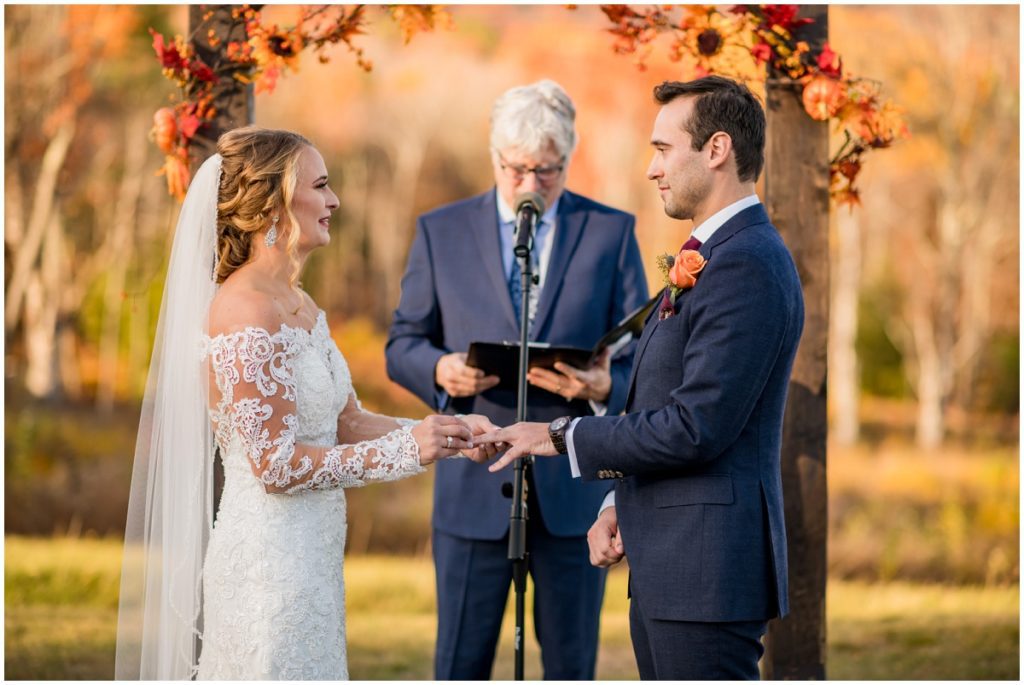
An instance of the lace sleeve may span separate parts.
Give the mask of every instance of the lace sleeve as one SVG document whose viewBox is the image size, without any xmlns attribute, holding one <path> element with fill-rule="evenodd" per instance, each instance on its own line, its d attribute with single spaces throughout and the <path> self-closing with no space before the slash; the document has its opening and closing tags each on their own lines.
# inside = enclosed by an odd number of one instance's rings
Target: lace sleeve
<svg viewBox="0 0 1024 685">
<path fill-rule="evenodd" d="M 411 426 L 392 423 L 393 429 L 369 439 L 326 447 L 297 442 L 296 387 L 291 365 L 294 350 L 289 349 L 292 342 L 286 338 L 276 339 L 263 329 L 248 327 L 244 331 L 216 337 L 209 345 L 212 381 L 211 402 L 217 401 L 211 412 L 219 446 L 238 445 L 246 456 L 254 473 L 269 493 L 295 493 L 303 490 L 358 487 L 372 481 L 396 480 L 425 471 L 419 462 L 419 448 L 411 434 Z"/>
<path fill-rule="evenodd" d="M 353 390 L 344 409 L 339 415 L 337 425 L 337 434 L 339 443 L 344 443 L 375 439 L 397 429 L 411 429 L 421 422 L 403 418 L 390 417 L 365 410 Z"/>
</svg>

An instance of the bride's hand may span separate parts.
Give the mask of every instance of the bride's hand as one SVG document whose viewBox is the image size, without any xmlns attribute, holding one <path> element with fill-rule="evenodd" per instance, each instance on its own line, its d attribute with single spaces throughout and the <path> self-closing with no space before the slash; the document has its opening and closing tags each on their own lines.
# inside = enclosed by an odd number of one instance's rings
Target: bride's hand
<svg viewBox="0 0 1024 685">
<path fill-rule="evenodd" d="M 506 447 L 503 443 L 474 443 L 474 448 L 462 450 L 462 454 L 477 463 L 485 463 L 490 460 Z M 500 428 L 489 420 L 486 416 L 476 414 L 458 415 L 470 428 L 474 436 L 483 434 Z"/>
<path fill-rule="evenodd" d="M 420 454 L 420 464 L 425 466 L 439 459 L 454 456 L 462 450 L 472 450 L 474 446 L 472 439 L 473 432 L 464 420 L 453 416 L 437 415 L 432 415 L 427 417 L 411 430 L 411 434 L 417 443 Z"/>
</svg>

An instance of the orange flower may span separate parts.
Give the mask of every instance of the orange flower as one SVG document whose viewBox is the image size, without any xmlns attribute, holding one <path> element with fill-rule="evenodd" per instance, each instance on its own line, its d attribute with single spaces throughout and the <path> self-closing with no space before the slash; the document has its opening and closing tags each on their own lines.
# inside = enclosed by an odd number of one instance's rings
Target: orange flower
<svg viewBox="0 0 1024 685">
<path fill-rule="evenodd" d="M 167 154 L 171 153 L 178 134 L 177 126 L 173 109 L 166 107 L 158 109 L 154 116 L 154 126 L 152 130 L 152 134 L 159 149 Z"/>
<path fill-rule="evenodd" d="M 165 159 L 165 164 L 158 173 L 165 175 L 167 183 L 168 191 L 171 195 L 175 196 L 179 201 L 183 200 L 189 183 L 190 177 L 188 167 L 178 156 L 168 155 Z"/>
<path fill-rule="evenodd" d="M 838 112 L 847 101 L 847 93 L 844 85 L 837 80 L 823 75 L 818 75 L 811 79 L 804 87 L 802 99 L 805 110 L 811 118 L 820 121 L 824 121 Z"/>
<path fill-rule="evenodd" d="M 695 285 L 698 275 L 705 267 L 706 261 L 698 251 L 687 249 L 679 251 L 669 272 L 669 279 L 674 286 L 683 290 L 691 288 Z"/>
</svg>

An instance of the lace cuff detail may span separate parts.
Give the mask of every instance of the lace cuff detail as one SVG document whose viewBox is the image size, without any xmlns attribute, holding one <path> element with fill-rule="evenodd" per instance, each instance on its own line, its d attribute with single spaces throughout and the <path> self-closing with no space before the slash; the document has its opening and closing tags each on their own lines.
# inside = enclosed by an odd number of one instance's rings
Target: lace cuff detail
<svg viewBox="0 0 1024 685">
<path fill-rule="evenodd" d="M 304 490 L 317 490 L 339 488 L 359 487 L 371 482 L 395 481 L 426 471 L 420 464 L 419 448 L 411 433 L 411 427 L 407 426 L 393 431 L 378 439 L 345 446 L 336 446 L 325 453 L 320 467 L 305 481 L 284 491 L 289 494 Z M 306 455 L 299 463 L 310 459 Z"/>
</svg>

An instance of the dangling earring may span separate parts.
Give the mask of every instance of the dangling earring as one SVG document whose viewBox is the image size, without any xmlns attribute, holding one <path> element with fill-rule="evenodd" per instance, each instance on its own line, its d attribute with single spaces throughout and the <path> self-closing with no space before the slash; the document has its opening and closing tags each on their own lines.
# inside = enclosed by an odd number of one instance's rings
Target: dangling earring
<svg viewBox="0 0 1024 685">
<path fill-rule="evenodd" d="M 277 224 L 279 220 L 279 216 L 274 216 L 272 220 L 272 224 L 270 228 L 266 233 L 264 243 L 269 248 L 275 244 L 278 236 L 277 231 Z"/>
</svg>

